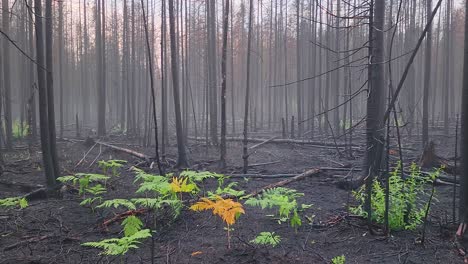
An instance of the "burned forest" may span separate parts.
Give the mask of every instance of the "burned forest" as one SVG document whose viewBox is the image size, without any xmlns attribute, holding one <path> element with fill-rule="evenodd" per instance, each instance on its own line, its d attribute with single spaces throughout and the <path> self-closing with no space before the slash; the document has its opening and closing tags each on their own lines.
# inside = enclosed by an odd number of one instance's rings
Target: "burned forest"
<svg viewBox="0 0 468 264">
<path fill-rule="evenodd" d="M 457 0 L 0 0 L 0 264 L 55 263 L 282 263 L 468 263 L 468 33 L 468 1 Z"/>
</svg>

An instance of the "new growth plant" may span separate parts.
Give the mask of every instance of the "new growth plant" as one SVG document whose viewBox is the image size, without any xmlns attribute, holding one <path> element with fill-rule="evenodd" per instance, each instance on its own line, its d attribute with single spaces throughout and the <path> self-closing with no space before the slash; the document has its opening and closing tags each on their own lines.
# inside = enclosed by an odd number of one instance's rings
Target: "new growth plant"
<svg viewBox="0 0 468 264">
<path fill-rule="evenodd" d="M 275 232 L 261 232 L 256 238 L 250 241 L 250 243 L 258 245 L 270 246 L 275 247 L 280 244 L 281 240 L 281 238 L 280 236 L 275 234 Z"/>
<path fill-rule="evenodd" d="M 389 228 L 395 230 L 403 230 L 401 229 L 413 230 L 422 224 L 425 213 L 428 208 L 428 204 L 427 199 L 429 195 L 425 187 L 426 184 L 433 183 L 440 174 L 441 169 L 437 169 L 428 176 L 423 176 L 419 167 L 413 163 L 410 168 L 410 174 L 405 178 L 401 178 L 401 163 L 398 163 L 389 176 L 389 211 L 388 218 Z M 385 185 L 375 178 L 372 185 L 371 202 L 372 216 L 372 220 L 380 224 L 384 224 L 385 218 Z M 364 187 L 361 187 L 358 191 L 352 192 L 355 199 L 359 202 L 358 206 L 350 208 L 351 213 L 361 216 L 367 217 L 367 213 L 364 209 L 364 205 L 366 198 Z"/>
<path fill-rule="evenodd" d="M 226 223 L 227 227 L 228 248 L 231 248 L 231 243 L 230 228 L 236 221 L 240 216 L 240 215 L 245 213 L 245 212 L 241 204 L 230 199 L 224 199 L 218 195 L 214 201 L 207 198 L 202 198 L 201 201 L 196 203 L 189 208 L 194 211 L 199 211 L 212 210 L 213 214 L 218 216 Z"/>
<path fill-rule="evenodd" d="M 94 211 L 93 203 L 102 201 L 102 196 L 107 190 L 105 186 L 107 181 L 111 177 L 100 174 L 93 174 L 79 173 L 74 175 L 64 176 L 57 178 L 58 181 L 64 184 L 70 184 L 77 188 L 78 188 L 79 194 L 84 200 L 79 205 L 85 206 L 90 205 Z"/>
<path fill-rule="evenodd" d="M 106 160 L 108 161 L 100 160 L 102 161 L 98 161 L 98 167 L 102 169 L 104 175 L 115 177 L 119 176 L 120 174 L 118 170 L 119 169 L 124 166 L 127 162 L 128 161 L 122 160 Z"/>
<path fill-rule="evenodd" d="M 337 256 L 332 259 L 331 262 L 333 264 L 345 264 L 346 259 L 344 255 L 340 255 L 342 256 Z"/>
<path fill-rule="evenodd" d="M 27 123 L 22 122 L 18 120 L 15 120 L 12 127 L 12 133 L 14 138 L 17 139 L 25 138 L 28 134 L 29 130 L 29 127 Z"/>
<path fill-rule="evenodd" d="M 144 239 L 151 237 L 151 233 L 149 229 L 145 229 L 135 232 L 130 235 L 126 235 L 120 238 L 116 238 L 106 239 L 101 241 L 95 242 L 87 242 L 82 244 L 82 246 L 92 247 L 102 249 L 101 255 L 114 256 L 122 256 L 126 254 L 129 250 L 134 249 L 139 249 L 138 245 L 141 244 Z"/>
<path fill-rule="evenodd" d="M 296 198 L 304 196 L 304 194 L 292 189 L 281 187 L 276 188 L 268 189 L 261 194 L 256 197 L 252 197 L 248 199 L 245 203 L 247 205 L 259 207 L 263 209 L 276 209 L 276 216 L 279 218 L 278 221 L 280 223 L 289 221 L 291 227 L 297 228 L 302 225 L 302 221 L 299 215 L 298 211 L 307 209 L 311 207 L 311 205 L 303 204 L 299 205 Z"/>
<path fill-rule="evenodd" d="M 29 206 L 27 199 L 23 197 L 12 197 L 8 198 L 0 199 L 0 208 L 10 209 L 13 208 L 18 208 L 23 209 Z"/>
</svg>

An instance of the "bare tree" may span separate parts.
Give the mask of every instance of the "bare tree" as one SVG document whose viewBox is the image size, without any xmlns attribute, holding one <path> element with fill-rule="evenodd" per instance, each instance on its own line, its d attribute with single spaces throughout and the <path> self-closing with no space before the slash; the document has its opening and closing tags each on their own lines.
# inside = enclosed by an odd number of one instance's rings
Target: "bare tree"
<svg viewBox="0 0 468 264">
<path fill-rule="evenodd" d="M 468 16 L 465 16 L 464 57 L 463 75 L 462 98 L 461 138 L 462 169 L 461 185 L 460 196 L 460 205 L 459 216 L 460 226 L 457 232 L 458 237 L 462 237 L 466 230 L 468 223 Z M 468 2 L 465 2 L 465 14 L 468 14 Z"/>
<path fill-rule="evenodd" d="M 46 178 L 48 187 L 53 188 L 56 184 L 56 171 L 59 170 L 54 168 L 58 164 L 54 163 L 49 134 L 50 130 L 48 108 L 48 88 L 46 82 L 45 54 L 44 39 L 44 32 L 42 12 L 42 0 L 35 0 L 35 5 L 34 6 L 35 10 L 34 15 L 35 13 L 36 49 L 37 71 L 38 82 L 39 100 L 40 133 L 43 161 L 44 171 Z"/>
<path fill-rule="evenodd" d="M 250 4 L 249 5 L 249 17 L 248 28 L 247 51 L 247 61 L 246 84 L 245 101 L 244 112 L 243 143 L 243 172 L 247 174 L 248 164 L 248 147 L 247 149 L 248 141 L 248 130 L 249 104 L 250 84 L 251 64 L 250 66 L 251 58 L 251 43 L 252 35 L 253 13 L 253 0 L 249 0 Z"/>
<path fill-rule="evenodd" d="M 177 164 L 178 167 L 188 167 L 188 162 L 183 133 L 181 111 L 179 89 L 179 74 L 178 55 L 178 51 L 176 45 L 176 28 L 175 21 L 174 4 L 174 0 L 169 0 L 169 12 L 170 34 L 171 58 L 172 79 L 175 114 L 175 118 L 177 139 L 178 159 Z"/>
<path fill-rule="evenodd" d="M 10 66 L 11 68 L 10 59 L 10 44 L 9 40 L 5 37 L 3 37 L 3 79 L 5 107 L 5 117 L 4 115 L 5 123 L 6 146 L 10 151 L 12 148 L 12 142 L 13 138 L 12 131 L 12 113 L 11 90 L 11 75 Z M 2 0 L 2 23 L 3 29 L 2 29 L 5 34 L 10 34 L 10 21 L 9 0 Z"/>
<path fill-rule="evenodd" d="M 225 4 L 223 18 L 223 37 L 222 48 L 221 71 L 222 78 L 221 97 L 221 133 L 220 156 L 220 167 L 223 168 L 226 166 L 226 121 L 226 101 L 227 71 L 227 41 L 228 37 L 229 17 L 229 11 L 230 5 L 229 0 L 225 0 Z"/>
<path fill-rule="evenodd" d="M 367 102 L 366 133 L 367 149 L 365 163 L 365 169 L 366 199 L 365 208 L 368 214 L 369 225 L 371 222 L 371 194 L 372 184 L 374 177 L 378 176 L 380 172 L 381 160 L 384 138 L 382 129 L 383 125 L 384 103 L 384 38 L 385 10 L 385 0 L 371 0 L 371 9 L 369 27 L 370 32 L 369 37 L 369 47 L 370 65 L 368 65 L 368 93 Z"/>
<path fill-rule="evenodd" d="M 429 139 L 429 127 L 428 129 L 429 117 L 428 118 L 429 112 L 428 111 L 429 105 L 429 97 L 431 82 L 431 74 L 432 42 L 432 25 L 431 23 L 427 33 L 426 39 L 425 62 L 424 80 L 423 99 L 422 135 L 423 148 L 427 146 Z M 429 18 L 432 12 L 432 0 L 427 0 L 426 3 L 427 10 L 426 11 L 427 17 Z"/>
<path fill-rule="evenodd" d="M 217 101 L 217 87 L 216 52 L 216 9 L 215 0 L 206 0 L 207 12 L 208 47 L 208 59 L 209 83 L 210 91 L 209 89 L 210 101 L 209 105 L 210 109 L 210 134 L 212 143 L 216 145 L 218 144 L 217 119 L 218 121 L 217 110 L 218 106 Z"/>
</svg>

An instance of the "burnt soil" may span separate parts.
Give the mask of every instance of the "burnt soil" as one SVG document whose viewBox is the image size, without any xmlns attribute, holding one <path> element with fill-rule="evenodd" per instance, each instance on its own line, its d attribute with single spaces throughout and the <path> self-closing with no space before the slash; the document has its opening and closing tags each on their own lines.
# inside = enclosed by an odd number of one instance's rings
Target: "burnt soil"
<svg viewBox="0 0 468 264">
<path fill-rule="evenodd" d="M 421 230 L 392 232 L 389 237 L 370 234 L 364 220 L 347 214 L 347 206 L 355 203 L 349 191 L 338 187 L 344 177 L 357 177 L 360 172 L 326 171 L 287 186 L 305 194 L 298 202 L 313 205 L 305 214 L 316 215 L 312 224 L 303 217 L 303 225 L 296 230 L 269 217 L 272 212 L 246 206 L 246 214 L 240 217 L 232 233 L 232 248 L 228 249 L 224 225 L 220 219 L 209 212 L 197 213 L 184 209 L 178 219 L 173 222 L 165 220 L 164 213 L 159 217 L 158 228 L 154 236 L 155 263 L 329 263 L 334 256 L 346 255 L 346 263 L 463 263 L 463 258 L 458 255 L 453 242 L 454 228 L 452 222 L 452 185 L 438 185 L 435 203 L 431 211 L 427 228 L 427 237 L 424 244 L 416 243 L 421 236 Z M 121 236 L 120 223 L 115 223 L 106 230 L 100 227 L 103 222 L 123 210 L 93 210 L 80 206 L 79 195 L 66 192 L 62 199 L 40 199 L 31 202 L 29 207 L 23 210 L 0 210 L 0 263 L 151 263 L 151 240 L 147 240 L 136 250 L 131 251 L 124 258 L 106 257 L 99 255 L 99 250 L 83 247 L 81 243 Z M 308 145 L 268 143 L 257 148 L 250 158 L 250 164 L 270 162 L 275 163 L 251 167 L 249 172 L 268 175 L 281 174 L 298 174 L 312 168 L 323 167 L 360 166 L 364 155 L 364 145 L 352 152 L 352 158 L 339 157 L 335 148 L 319 148 Z M 157 169 L 151 169 L 137 158 L 103 147 L 96 146 L 79 166 L 74 168 L 91 147 L 76 139 L 58 140 L 58 150 L 62 174 L 67 175 L 77 172 L 100 172 L 96 160 L 123 159 L 130 161 L 119 171 L 121 175 L 110 183 L 105 199 L 135 197 L 134 174 L 128 169 L 135 165 L 155 174 Z M 17 142 L 15 151 L 5 153 L 7 162 L 6 171 L 0 178 L 0 198 L 24 195 L 46 181 L 41 168 L 41 154 L 37 146 L 30 154 L 24 142 Z M 191 142 L 189 147 L 192 169 L 217 171 L 218 149 L 199 142 Z M 240 173 L 242 161 L 240 142 L 228 142 L 228 168 L 223 172 L 227 174 Z M 271 231 L 281 236 L 282 240 L 280 246 L 273 248 L 252 245 L 249 241 L 262 231 Z M 239 188 L 249 192 L 278 181 L 283 178 L 263 179 L 245 177 L 232 179 L 239 182 Z M 109 143 L 151 155 L 155 149 L 141 147 L 134 141 L 116 136 L 102 140 Z M 435 136 L 438 156 L 453 157 L 454 139 Z M 418 140 L 406 140 L 405 161 L 416 160 L 420 152 Z M 164 163 L 170 171 L 176 160 L 176 148 L 171 145 Z M 215 179 L 204 182 L 203 190 L 209 190 L 216 187 Z M 254 135 L 267 138 L 272 135 Z M 314 139 L 323 141 L 332 142 L 328 139 Z M 363 142 L 358 139 L 355 144 Z"/>
</svg>

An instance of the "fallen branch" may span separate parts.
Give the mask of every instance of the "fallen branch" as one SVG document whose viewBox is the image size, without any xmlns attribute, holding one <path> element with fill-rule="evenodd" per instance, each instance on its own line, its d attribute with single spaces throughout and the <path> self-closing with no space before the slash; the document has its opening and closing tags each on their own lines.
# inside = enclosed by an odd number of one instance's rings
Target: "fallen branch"
<svg viewBox="0 0 468 264">
<path fill-rule="evenodd" d="M 266 186 L 253 192 L 248 195 L 249 197 L 256 196 L 262 193 L 266 190 L 270 189 L 284 186 L 289 184 L 303 179 L 309 177 L 320 174 L 320 169 L 311 169 L 301 174 L 297 175 L 294 177 L 277 182 Z"/>
<path fill-rule="evenodd" d="M 273 137 L 269 139 L 264 140 L 264 141 L 252 146 L 247 149 L 252 150 L 261 146 L 278 138 L 280 136 L 276 136 L 274 137 Z"/>
<path fill-rule="evenodd" d="M 148 162 L 152 159 L 148 156 L 144 154 L 130 149 L 119 147 L 103 142 L 98 141 L 95 143 L 112 149 L 118 151 L 123 152 L 136 157 L 144 160 Z"/>
<path fill-rule="evenodd" d="M 54 238 L 61 237 L 61 236 L 53 234 L 54 235 L 46 235 L 35 237 L 30 238 L 26 240 L 23 240 L 19 242 L 15 243 L 5 247 L 3 250 L 4 251 L 8 251 L 18 247 L 32 243 L 36 243 L 50 238 Z M 62 241 L 69 240 L 73 241 L 77 241 L 81 240 L 79 238 L 69 237 L 65 237 Z"/>
<path fill-rule="evenodd" d="M 74 168 L 76 169 L 85 159 L 87 156 L 94 148 L 97 144 L 96 142 L 85 154 L 81 160 L 76 164 Z"/>
<path fill-rule="evenodd" d="M 260 145 L 262 145 L 268 143 L 281 143 L 298 144 L 314 146 L 318 148 L 336 149 L 336 147 L 342 148 L 346 148 L 350 146 L 347 144 L 338 144 L 322 142 L 306 140 L 289 139 L 271 138 L 266 140 L 262 138 L 247 138 L 248 142 L 259 143 L 264 143 Z M 229 137 L 225 139 L 228 141 L 243 141 L 243 138 L 237 137 Z M 357 145 L 352 144 L 351 147 L 352 149 L 357 150 L 362 149 Z M 201 138 L 189 137 L 188 138 L 188 139 L 198 141 L 202 140 Z M 256 147 L 256 145 L 255 145 L 250 148 L 255 147 Z"/>
<path fill-rule="evenodd" d="M 42 185 L 32 185 L 24 183 L 13 181 L 8 181 L 1 179 L 0 180 L 0 185 L 3 185 L 9 188 L 17 188 L 24 192 L 31 192 L 32 190 L 39 189 L 45 187 Z"/>
<path fill-rule="evenodd" d="M 102 223 L 102 227 L 105 229 L 107 229 L 107 227 L 113 223 L 121 220 L 127 218 L 125 217 L 139 215 L 143 214 L 149 210 L 144 208 L 143 209 L 133 210 L 131 210 L 118 214 L 111 218 L 107 220 Z"/>
<path fill-rule="evenodd" d="M 247 166 L 249 167 L 254 167 L 268 165 L 275 164 L 280 162 L 282 161 L 277 160 L 279 161 L 275 161 L 269 162 L 261 163 L 251 164 Z"/>
</svg>

